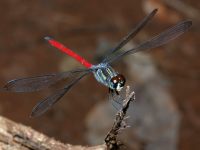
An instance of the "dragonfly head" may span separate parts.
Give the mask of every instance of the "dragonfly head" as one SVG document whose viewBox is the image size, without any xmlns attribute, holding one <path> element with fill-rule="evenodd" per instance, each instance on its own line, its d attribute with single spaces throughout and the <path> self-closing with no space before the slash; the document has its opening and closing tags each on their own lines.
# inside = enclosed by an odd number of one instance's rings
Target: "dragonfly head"
<svg viewBox="0 0 200 150">
<path fill-rule="evenodd" d="M 126 80 L 124 76 L 120 74 L 118 74 L 118 75 L 114 77 L 111 79 L 112 87 L 117 91 L 122 91 L 120 90 L 124 87 Z"/>
</svg>

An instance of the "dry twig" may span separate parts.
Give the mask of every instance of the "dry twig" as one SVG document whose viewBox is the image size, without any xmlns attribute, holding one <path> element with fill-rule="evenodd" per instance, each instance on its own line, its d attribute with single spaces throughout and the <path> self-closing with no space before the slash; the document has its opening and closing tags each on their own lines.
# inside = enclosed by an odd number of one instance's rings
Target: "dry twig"
<svg viewBox="0 0 200 150">
<path fill-rule="evenodd" d="M 122 143 L 121 142 L 117 140 L 117 138 L 119 131 L 128 127 L 124 120 L 125 120 L 125 117 L 131 101 L 135 100 L 135 93 L 134 91 L 130 92 L 130 88 L 131 87 L 127 86 L 126 91 L 126 96 L 124 100 L 123 99 L 123 104 L 121 110 L 118 111 L 116 115 L 115 121 L 113 125 L 111 130 L 109 132 L 105 139 L 106 144 L 108 149 L 111 150 L 115 150 L 119 149 L 122 145 Z"/>
</svg>

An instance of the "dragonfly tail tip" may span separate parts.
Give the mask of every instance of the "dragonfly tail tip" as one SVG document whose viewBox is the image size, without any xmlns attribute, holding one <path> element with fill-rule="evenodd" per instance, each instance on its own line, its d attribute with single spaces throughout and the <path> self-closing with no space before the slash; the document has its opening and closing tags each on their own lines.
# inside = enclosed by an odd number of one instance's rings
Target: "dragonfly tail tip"
<svg viewBox="0 0 200 150">
<path fill-rule="evenodd" d="M 46 37 L 43 38 L 48 41 L 52 39 L 50 36 L 46 36 Z"/>
</svg>

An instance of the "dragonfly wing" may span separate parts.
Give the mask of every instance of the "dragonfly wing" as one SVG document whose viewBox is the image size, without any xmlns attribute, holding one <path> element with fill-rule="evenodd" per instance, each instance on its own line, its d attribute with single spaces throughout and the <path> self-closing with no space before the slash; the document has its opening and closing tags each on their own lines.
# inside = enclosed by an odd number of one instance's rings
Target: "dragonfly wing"
<svg viewBox="0 0 200 150">
<path fill-rule="evenodd" d="M 147 50 L 150 49 L 155 48 L 167 43 L 172 40 L 183 34 L 185 32 L 191 27 L 192 23 L 192 21 L 183 21 L 170 28 L 167 30 L 156 36 L 151 39 L 144 42 L 135 48 L 129 50 L 124 52 L 119 53 L 117 56 L 111 58 L 106 62 L 109 63 L 109 64 L 121 58 L 126 55 L 131 54 L 133 54 L 139 51 Z"/>
<path fill-rule="evenodd" d="M 152 12 L 141 21 L 140 21 L 134 29 L 131 29 L 133 30 L 129 32 L 131 33 L 127 33 L 129 34 L 125 36 L 114 49 L 111 50 L 109 54 L 113 53 L 119 50 L 120 49 L 126 44 L 133 38 L 134 38 L 141 29 L 151 20 L 156 13 L 157 11 L 157 9 L 154 9 Z M 106 62 L 106 61 L 108 57 L 107 57 L 102 61 L 105 62 Z"/>
<path fill-rule="evenodd" d="M 61 80 L 69 77 L 78 73 L 83 72 L 87 72 L 91 70 L 89 69 L 76 69 L 78 70 L 74 70 L 66 72 L 54 74 L 52 74 L 41 76 L 32 77 L 17 79 L 9 81 L 3 88 L 4 91 L 17 92 L 29 92 L 38 91 L 48 87 L 56 83 Z"/>
<path fill-rule="evenodd" d="M 85 73 L 81 75 L 77 78 L 75 79 L 70 83 L 62 89 L 58 90 L 57 92 L 41 101 L 37 104 L 36 105 L 33 109 L 30 116 L 32 117 L 36 117 L 39 116 L 45 112 L 49 109 L 64 96 L 66 92 L 68 92 L 71 87 L 76 84 L 79 80 L 89 73 L 88 71 L 87 73 Z"/>
<path fill-rule="evenodd" d="M 20 92 L 28 92 L 37 91 L 49 86 L 50 85 L 53 83 L 57 75 L 55 74 L 50 74 L 48 75 L 40 76 L 24 78 L 12 80 L 7 83 L 3 88 L 5 91 Z"/>
<path fill-rule="evenodd" d="M 42 114 L 52 107 L 52 105 L 56 103 L 63 95 L 64 97 L 64 94 L 69 90 L 65 89 L 62 89 L 58 91 L 52 95 L 43 100 L 37 104 L 36 105 L 33 109 L 30 116 L 32 117 L 36 117 Z"/>
</svg>

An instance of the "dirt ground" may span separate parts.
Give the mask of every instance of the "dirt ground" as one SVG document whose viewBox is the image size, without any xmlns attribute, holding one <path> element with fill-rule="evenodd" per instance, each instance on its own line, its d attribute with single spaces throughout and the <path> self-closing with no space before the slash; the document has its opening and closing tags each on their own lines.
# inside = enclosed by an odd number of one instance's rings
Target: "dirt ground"
<svg viewBox="0 0 200 150">
<path fill-rule="evenodd" d="M 104 0 L 89 1 L 42 0 L 38 1 L 32 0 L 27 1 L 23 0 L 0 0 L 0 11 L 1 15 L 0 28 L 0 85 L 4 85 L 9 80 L 17 78 L 63 71 L 71 69 L 79 65 L 71 59 L 66 59 L 65 55 L 50 47 L 43 39 L 44 36 L 50 35 L 61 41 L 87 59 L 92 62 L 95 62 L 96 50 L 100 40 L 105 39 L 112 44 L 116 44 L 131 28 L 153 8 L 159 8 L 159 12 L 150 24 L 141 32 L 140 36 L 136 37 L 134 41 L 138 42 L 150 35 L 157 33 L 183 19 L 189 19 L 193 21 L 193 26 L 190 31 L 167 46 L 175 50 L 168 52 L 165 46 L 156 50 L 151 52 L 159 69 L 170 81 L 170 90 L 174 98 L 182 117 L 179 138 L 178 149 L 185 150 L 197 150 L 200 146 L 200 96 L 199 92 L 200 86 L 200 53 L 198 49 L 200 36 L 199 31 L 200 20 L 197 15 L 193 15 L 191 9 L 200 9 L 200 4 L 198 0 L 186 0 L 182 1 L 188 8 L 185 13 L 179 9 L 158 0 L 140 1 L 128 0 L 124 1 L 116 0 L 112 0 L 108 1 Z M 90 76 L 80 81 L 64 98 L 49 111 L 42 116 L 37 118 L 29 118 L 29 114 L 34 106 L 40 99 L 44 98 L 52 93 L 55 89 L 48 89 L 40 92 L 30 93 L 0 93 L 0 114 L 13 120 L 22 123 L 63 142 L 75 144 L 88 144 L 83 136 L 86 129 L 84 125 L 84 119 L 88 111 L 93 107 L 96 102 L 104 100 L 107 95 L 107 89 L 99 85 L 92 76 Z"/>
</svg>

